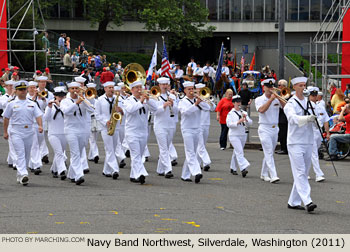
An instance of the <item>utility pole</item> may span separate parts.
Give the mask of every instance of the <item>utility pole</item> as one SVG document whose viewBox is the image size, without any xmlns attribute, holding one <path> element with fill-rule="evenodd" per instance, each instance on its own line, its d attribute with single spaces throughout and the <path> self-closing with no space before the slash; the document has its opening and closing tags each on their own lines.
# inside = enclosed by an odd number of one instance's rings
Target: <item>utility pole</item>
<svg viewBox="0 0 350 252">
<path fill-rule="evenodd" d="M 278 25 L 279 31 L 278 36 L 278 40 L 279 60 L 279 79 L 284 79 L 284 69 L 285 63 L 284 65 L 285 47 L 285 0 L 279 0 L 279 21 Z"/>
</svg>

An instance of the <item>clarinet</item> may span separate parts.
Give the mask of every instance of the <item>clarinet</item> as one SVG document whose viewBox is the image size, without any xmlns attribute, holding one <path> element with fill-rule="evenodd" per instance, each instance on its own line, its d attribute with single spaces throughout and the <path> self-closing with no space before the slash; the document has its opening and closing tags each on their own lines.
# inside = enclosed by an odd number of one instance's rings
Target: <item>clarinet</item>
<svg viewBox="0 0 350 252">
<path fill-rule="evenodd" d="M 174 117 L 174 114 L 172 106 L 169 106 L 170 113 L 170 117 Z M 167 91 L 166 90 L 167 100 L 169 100 L 169 95 Z"/>
<path fill-rule="evenodd" d="M 245 119 L 245 122 L 243 122 L 243 126 L 245 127 L 245 133 L 249 133 L 249 129 L 246 123 L 244 123 L 248 121 Z M 242 115 L 243 118 L 243 112 L 244 112 L 241 108 L 240 106 L 240 111 Z"/>
</svg>

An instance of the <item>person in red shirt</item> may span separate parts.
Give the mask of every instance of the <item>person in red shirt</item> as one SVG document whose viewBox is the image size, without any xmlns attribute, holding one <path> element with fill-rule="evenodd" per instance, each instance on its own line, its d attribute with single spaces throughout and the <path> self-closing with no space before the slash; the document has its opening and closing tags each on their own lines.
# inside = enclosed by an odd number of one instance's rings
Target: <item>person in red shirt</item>
<svg viewBox="0 0 350 252">
<path fill-rule="evenodd" d="M 329 143 L 329 150 L 330 158 L 325 160 L 332 160 L 334 161 L 339 159 L 338 155 L 338 151 L 337 147 L 338 143 L 350 143 L 350 104 L 347 104 L 347 105 L 343 107 L 340 113 L 339 117 L 339 121 L 345 121 L 346 123 L 346 129 L 345 134 L 332 134 Z M 343 115 L 346 114 L 345 116 Z"/>
<path fill-rule="evenodd" d="M 336 89 L 337 89 L 335 84 L 333 82 L 331 85 L 330 83 L 330 88 L 329 89 L 331 96 L 330 95 L 330 100 L 331 100 L 336 91 Z"/>
<path fill-rule="evenodd" d="M 109 67 L 104 67 L 100 79 L 101 84 L 102 84 L 109 81 L 113 81 L 114 79 L 114 74 L 110 71 Z"/>
<path fill-rule="evenodd" d="M 219 102 L 217 106 L 215 111 L 217 112 L 217 120 L 221 125 L 220 145 L 220 149 L 223 150 L 225 149 L 227 144 L 227 140 L 228 128 L 226 124 L 226 119 L 227 115 L 231 110 L 234 106 L 232 102 L 233 92 L 231 89 L 227 89 L 225 95 Z"/>
</svg>

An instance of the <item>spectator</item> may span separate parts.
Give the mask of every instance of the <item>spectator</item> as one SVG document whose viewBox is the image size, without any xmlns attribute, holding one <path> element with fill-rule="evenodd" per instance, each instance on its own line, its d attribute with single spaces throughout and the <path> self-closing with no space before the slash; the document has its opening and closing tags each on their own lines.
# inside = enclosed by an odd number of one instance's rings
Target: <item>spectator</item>
<svg viewBox="0 0 350 252">
<path fill-rule="evenodd" d="M 119 61 L 117 66 L 117 70 L 123 70 L 122 66 L 122 62 L 120 61 Z"/>
<path fill-rule="evenodd" d="M 346 89 L 344 93 L 344 94 L 346 97 L 350 97 L 350 84 L 348 84 L 346 85 Z"/>
<path fill-rule="evenodd" d="M 1 78 L 0 81 L 0 96 L 5 94 L 5 92 L 6 92 L 4 88 L 5 84 L 5 83 Z M 1 113 L 0 116 L 1 118 Z"/>
<path fill-rule="evenodd" d="M 51 83 L 49 84 L 53 83 L 52 77 L 50 73 L 50 69 L 48 68 L 49 67 L 45 68 L 45 71 L 42 75 L 47 77 L 48 79 L 47 78 L 47 83 Z"/>
<path fill-rule="evenodd" d="M 42 72 L 40 70 L 36 70 L 35 74 L 34 72 L 33 78 L 34 80 L 38 77 L 42 75 Z"/>
<path fill-rule="evenodd" d="M 79 64 L 79 55 L 78 57 L 76 52 L 73 52 L 73 55 L 71 56 L 73 67 L 74 68 L 76 68 Z"/>
<path fill-rule="evenodd" d="M 65 43 L 64 34 L 62 33 L 61 32 L 60 37 L 58 40 L 58 47 L 60 54 L 61 59 L 63 59 L 65 51 Z"/>
<path fill-rule="evenodd" d="M 114 79 L 114 74 L 110 71 L 108 70 L 110 70 L 109 67 L 104 67 L 100 79 L 101 84 L 103 84 L 108 81 L 113 81 Z"/>
<path fill-rule="evenodd" d="M 95 62 L 95 67 L 97 71 L 100 71 L 102 66 L 102 61 L 101 57 L 99 53 L 97 53 L 97 57 L 96 55 L 94 62 Z"/>
<path fill-rule="evenodd" d="M 19 67 L 15 66 L 13 68 L 14 73 L 13 71 L 13 74 L 11 76 L 11 80 L 18 81 L 20 80 L 19 69 Z M 13 76 L 14 75 L 16 76 Z"/>
<path fill-rule="evenodd" d="M 329 90 L 330 94 L 331 94 L 330 99 L 332 99 L 334 94 L 335 94 L 336 90 L 337 89 L 335 84 L 333 83 L 331 83 L 330 86 Z"/>
<path fill-rule="evenodd" d="M 50 51 L 50 43 L 48 37 L 48 32 L 44 32 L 44 36 L 42 38 L 42 42 L 43 50 L 47 50 L 46 51 L 49 55 Z"/>
<path fill-rule="evenodd" d="M 245 111 L 249 113 L 248 114 L 249 116 L 250 114 L 250 110 L 249 112 L 247 111 L 251 109 L 250 108 L 250 105 L 252 101 L 252 92 L 248 90 L 248 88 L 247 83 L 244 83 L 243 82 L 241 92 L 240 90 L 239 95 L 241 98 L 241 109 Z"/>
<path fill-rule="evenodd" d="M 66 68 L 71 69 L 73 65 L 72 62 L 71 56 L 71 52 L 70 51 L 66 51 L 68 52 L 64 55 L 63 62 L 63 64 Z"/>
<path fill-rule="evenodd" d="M 217 116 L 217 120 L 221 125 L 220 145 L 220 149 L 223 150 L 226 148 L 227 142 L 228 126 L 227 128 L 226 121 L 227 115 L 231 110 L 234 106 L 232 102 L 233 92 L 231 89 L 227 89 L 225 95 L 219 102 L 216 108 Z"/>
<path fill-rule="evenodd" d="M 85 50 L 86 52 L 85 45 L 84 41 L 81 41 L 80 45 L 78 47 L 78 52 L 81 56 Z"/>
<path fill-rule="evenodd" d="M 336 108 L 334 113 L 339 114 L 341 111 L 342 107 L 346 106 L 345 105 L 350 103 L 350 97 L 344 97 L 344 101 L 339 103 Z"/>
<path fill-rule="evenodd" d="M 271 70 L 271 75 L 277 82 L 277 76 L 274 70 Z"/>
<path fill-rule="evenodd" d="M 5 73 L 2 75 L 1 80 L 5 82 L 6 81 L 7 81 L 11 78 L 10 75 L 10 69 L 9 68 L 5 68 Z"/>
<path fill-rule="evenodd" d="M 340 105 L 338 104 L 344 101 L 345 94 L 344 96 L 344 94 L 341 89 L 342 88 L 337 88 L 336 91 L 331 100 L 331 105 L 333 109 L 333 113 L 339 113 L 340 111 L 337 112 L 336 110 L 338 105 Z"/>
<path fill-rule="evenodd" d="M 301 61 L 300 63 L 299 70 L 303 72 L 304 72 L 304 61 Z"/>
<path fill-rule="evenodd" d="M 65 50 L 68 51 L 70 50 L 70 37 L 67 37 L 65 43 Z"/>
</svg>

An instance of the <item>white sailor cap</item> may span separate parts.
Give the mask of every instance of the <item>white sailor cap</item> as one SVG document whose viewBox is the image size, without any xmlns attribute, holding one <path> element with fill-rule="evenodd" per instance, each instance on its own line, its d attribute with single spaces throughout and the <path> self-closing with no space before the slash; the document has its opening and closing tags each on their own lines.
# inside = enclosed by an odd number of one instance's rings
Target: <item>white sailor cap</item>
<svg viewBox="0 0 350 252">
<path fill-rule="evenodd" d="M 104 83 L 103 86 L 104 87 L 113 86 L 116 84 L 112 81 L 108 81 Z"/>
<path fill-rule="evenodd" d="M 307 89 L 309 92 L 319 92 L 319 88 L 317 87 L 312 86 L 308 86 Z"/>
<path fill-rule="evenodd" d="M 15 85 L 16 82 L 12 80 L 7 80 L 9 81 L 5 81 L 5 84 L 8 85 Z"/>
<path fill-rule="evenodd" d="M 83 77 L 79 76 L 74 78 L 75 82 L 84 83 L 85 83 L 86 79 Z"/>
<path fill-rule="evenodd" d="M 198 89 L 204 88 L 205 86 L 205 84 L 199 83 L 197 84 L 195 84 L 195 88 Z"/>
<path fill-rule="evenodd" d="M 131 88 L 141 85 L 142 87 L 143 83 L 140 79 L 139 81 L 136 81 L 132 83 L 129 85 L 130 87 Z"/>
<path fill-rule="evenodd" d="M 17 81 L 14 85 L 15 89 L 18 89 L 27 88 L 28 84 L 28 82 L 24 80 L 21 80 Z"/>
<path fill-rule="evenodd" d="M 29 81 L 28 83 L 28 87 L 31 86 L 35 86 L 35 87 L 39 84 L 37 82 L 33 81 Z"/>
<path fill-rule="evenodd" d="M 121 90 L 121 86 L 117 86 L 119 85 L 115 86 L 114 87 L 114 91 L 120 91 Z"/>
<path fill-rule="evenodd" d="M 306 83 L 307 82 L 307 78 L 305 77 L 295 77 L 297 78 L 293 78 L 291 81 L 292 85 L 294 85 L 300 83 Z"/>
<path fill-rule="evenodd" d="M 318 94 L 319 96 L 323 96 L 323 92 L 319 91 Z"/>
<path fill-rule="evenodd" d="M 40 76 L 35 79 L 38 81 L 47 81 L 48 79 L 48 77 L 46 76 Z"/>
<path fill-rule="evenodd" d="M 67 84 L 68 88 L 76 87 L 80 87 L 82 85 L 80 83 L 76 82 L 71 82 Z"/>
<path fill-rule="evenodd" d="M 58 86 L 54 88 L 54 94 L 57 93 L 66 93 L 67 92 L 65 86 Z"/>
<path fill-rule="evenodd" d="M 185 81 L 184 83 L 183 81 L 183 85 L 186 89 L 186 87 L 193 87 L 194 86 L 194 82 L 189 81 Z"/>
<path fill-rule="evenodd" d="M 236 95 L 232 97 L 232 102 L 241 102 L 241 96 L 240 95 Z"/>
<path fill-rule="evenodd" d="M 121 88 L 125 86 L 124 82 L 120 82 L 116 85 L 119 86 Z"/>
<path fill-rule="evenodd" d="M 157 79 L 157 82 L 160 84 L 170 84 L 170 79 L 166 77 L 161 77 Z"/>
<path fill-rule="evenodd" d="M 94 83 L 90 83 L 86 84 L 87 88 L 96 88 L 96 84 Z"/>
<path fill-rule="evenodd" d="M 275 79 L 271 78 L 270 79 L 266 79 L 261 82 L 261 85 L 266 86 L 273 86 L 275 83 Z"/>
</svg>

